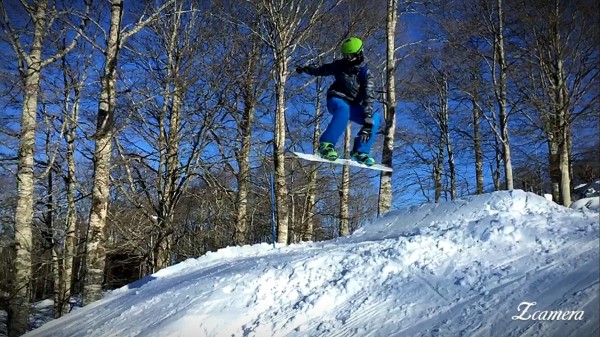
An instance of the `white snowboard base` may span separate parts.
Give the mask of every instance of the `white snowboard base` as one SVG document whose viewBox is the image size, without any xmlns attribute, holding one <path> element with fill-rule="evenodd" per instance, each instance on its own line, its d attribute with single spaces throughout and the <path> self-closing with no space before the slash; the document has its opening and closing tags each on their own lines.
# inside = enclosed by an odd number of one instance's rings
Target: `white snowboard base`
<svg viewBox="0 0 600 337">
<path fill-rule="evenodd" d="M 350 159 L 339 158 L 334 161 L 331 161 L 314 154 L 308 154 L 296 152 L 292 153 L 299 158 L 311 161 L 343 165 L 347 165 L 362 168 L 382 171 L 387 172 L 393 172 L 392 168 L 380 164 L 376 164 L 369 166 L 365 165 Z"/>
</svg>

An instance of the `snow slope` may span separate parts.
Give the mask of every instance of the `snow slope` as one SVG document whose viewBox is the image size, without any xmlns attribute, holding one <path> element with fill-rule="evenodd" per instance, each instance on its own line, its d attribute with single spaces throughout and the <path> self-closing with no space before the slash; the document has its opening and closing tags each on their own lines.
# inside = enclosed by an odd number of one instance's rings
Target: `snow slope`
<svg viewBox="0 0 600 337">
<path fill-rule="evenodd" d="M 493 193 L 438 205 L 426 205 L 393 212 L 345 238 L 326 242 L 300 244 L 273 248 L 267 244 L 228 248 L 180 263 L 123 288 L 110 292 L 102 299 L 26 334 L 30 337 L 47 336 L 216 336 L 501 336 L 597 336 L 599 331 L 599 213 L 564 208 L 536 195 L 519 191 Z M 539 320 L 546 314 L 540 313 L 530 317 L 534 311 L 583 311 L 576 320 Z M 533 303 L 526 313 L 524 302 Z"/>
<path fill-rule="evenodd" d="M 600 211 L 600 197 L 592 197 L 588 198 L 583 198 L 578 200 L 574 202 L 570 205 L 570 208 L 577 209 L 583 209 L 583 208 L 591 210 Z"/>
</svg>

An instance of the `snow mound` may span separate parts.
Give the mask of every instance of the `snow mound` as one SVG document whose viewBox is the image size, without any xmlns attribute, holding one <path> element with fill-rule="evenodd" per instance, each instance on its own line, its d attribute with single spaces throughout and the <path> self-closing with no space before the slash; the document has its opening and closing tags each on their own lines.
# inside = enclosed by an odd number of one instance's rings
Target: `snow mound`
<svg viewBox="0 0 600 337">
<path fill-rule="evenodd" d="M 103 299 L 32 331 L 26 336 L 256 336 L 551 336 L 596 336 L 599 331 L 599 223 L 597 213 L 578 211 L 560 206 L 531 193 L 512 191 L 470 197 L 448 203 L 421 206 L 392 212 L 345 238 L 324 242 L 273 247 L 267 244 L 227 248 L 199 258 L 188 260 L 110 293 Z M 577 314 L 563 321 L 557 311 Z"/>
<path fill-rule="evenodd" d="M 570 208 L 582 210 L 587 210 L 600 211 L 600 197 L 591 197 L 589 198 L 584 198 L 576 201 L 571 204 Z"/>
</svg>

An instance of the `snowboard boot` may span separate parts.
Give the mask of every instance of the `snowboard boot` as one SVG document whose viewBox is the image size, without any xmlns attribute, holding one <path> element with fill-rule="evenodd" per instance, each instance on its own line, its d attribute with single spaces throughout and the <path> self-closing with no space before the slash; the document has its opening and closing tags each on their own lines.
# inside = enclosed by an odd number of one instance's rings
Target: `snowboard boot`
<svg viewBox="0 0 600 337">
<path fill-rule="evenodd" d="M 359 152 L 352 152 L 351 155 L 352 160 L 358 162 L 367 166 L 371 166 L 375 164 L 375 160 L 368 155 L 367 153 Z"/>
<path fill-rule="evenodd" d="M 319 146 L 318 151 L 319 155 L 323 158 L 331 161 L 335 161 L 338 157 L 338 153 L 336 152 L 332 143 L 322 142 Z"/>
</svg>

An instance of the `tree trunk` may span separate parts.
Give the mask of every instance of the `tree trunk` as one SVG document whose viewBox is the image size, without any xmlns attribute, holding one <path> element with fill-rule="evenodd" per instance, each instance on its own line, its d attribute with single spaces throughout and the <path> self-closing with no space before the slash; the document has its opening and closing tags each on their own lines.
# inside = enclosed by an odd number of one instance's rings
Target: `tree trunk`
<svg viewBox="0 0 600 337">
<path fill-rule="evenodd" d="M 501 188 L 500 175 L 501 177 L 502 155 L 502 151 L 500 145 L 499 136 L 495 134 L 494 140 L 495 144 L 494 149 L 495 153 L 494 160 L 494 166 L 492 170 L 492 178 L 494 186 L 494 191 L 499 191 Z"/>
<path fill-rule="evenodd" d="M 448 154 L 448 165 L 450 177 L 450 192 L 451 200 L 456 200 L 456 173 L 454 153 L 452 144 L 450 138 L 449 132 L 446 132 L 445 136 L 447 137 L 445 141 Z"/>
<path fill-rule="evenodd" d="M 552 198 L 555 203 L 560 203 L 560 189 L 561 173 L 560 162 L 559 145 L 556 136 L 551 132 L 547 132 L 547 138 L 549 166 L 550 179 L 551 183 L 552 191 Z"/>
<path fill-rule="evenodd" d="M 570 174 L 570 165 L 568 147 L 566 143 L 561 147 L 560 160 L 560 166 L 561 178 L 560 182 L 561 200 L 563 206 L 568 207 L 571 205 L 571 197 Z"/>
<path fill-rule="evenodd" d="M 288 226 L 289 222 L 288 205 L 288 189 L 286 183 L 285 154 L 286 129 L 286 106 L 285 87 L 287 79 L 288 63 L 298 43 L 304 39 L 321 16 L 321 11 L 325 6 L 323 1 L 286 1 L 265 0 L 252 2 L 263 15 L 260 17 L 264 20 L 265 31 L 261 32 L 259 37 L 267 43 L 268 47 L 272 50 L 274 59 L 274 75 L 276 102 L 275 117 L 275 130 L 273 146 L 276 207 L 278 225 L 277 232 L 277 243 L 288 244 Z M 327 10 L 332 10 L 338 3 L 328 5 Z"/>
<path fill-rule="evenodd" d="M 67 314 L 70 309 L 70 301 L 73 273 L 73 269 L 75 246 L 75 236 L 77 221 L 77 211 L 75 199 L 76 185 L 75 141 L 79 107 L 80 89 L 75 89 L 75 99 L 71 116 L 69 118 L 69 124 L 66 136 L 67 150 L 66 156 L 68 169 L 67 174 L 66 190 L 67 202 L 67 212 L 64 250 L 62 258 L 63 277 L 62 281 L 63 297 L 62 307 L 60 309 L 62 315 Z"/>
<path fill-rule="evenodd" d="M 314 238 L 314 227 L 316 210 L 317 186 L 318 173 L 317 168 L 317 164 L 311 162 L 310 173 L 308 179 L 308 185 L 306 211 L 305 227 L 303 241 L 312 241 Z M 317 78 L 316 99 L 317 99 L 316 108 L 315 124 L 313 132 L 313 149 L 317 149 L 319 145 L 320 127 L 320 123 L 323 115 L 322 106 L 321 80 Z"/>
<path fill-rule="evenodd" d="M 396 129 L 395 120 L 396 97 L 395 96 L 395 37 L 397 22 L 397 14 L 398 0 L 388 0 L 387 8 L 386 27 L 387 54 L 386 57 L 386 89 L 384 117 L 385 121 L 385 125 L 384 140 L 382 154 L 382 164 L 389 167 L 393 167 L 393 156 L 395 129 Z M 392 172 L 382 172 L 380 176 L 380 184 L 378 212 L 380 216 L 386 213 L 390 210 L 393 199 Z"/>
<path fill-rule="evenodd" d="M 477 106 L 476 102 L 476 98 L 473 98 L 473 137 L 475 157 L 475 166 L 477 186 L 476 191 L 477 194 L 484 194 L 483 166 L 483 156 L 482 143 L 479 125 L 480 118 L 480 112 Z"/>
<path fill-rule="evenodd" d="M 596 57 L 594 53 L 580 52 L 588 49 L 588 44 L 578 27 L 592 17 L 573 12 L 556 0 L 551 6 L 542 7 L 536 20 L 525 23 L 530 25 L 525 31 L 531 34 L 531 44 L 536 53 L 534 59 L 537 63 L 543 95 L 536 101 L 547 139 L 549 162 L 549 170 L 552 187 L 553 201 L 569 207 L 571 203 L 571 148 L 572 144 L 571 125 L 574 117 L 571 112 L 578 99 L 572 97 L 578 97 L 588 92 L 586 83 L 596 83 L 582 79 L 589 76 L 587 65 L 594 66 L 595 62 L 587 62 L 589 57 Z M 569 60 L 571 67 L 565 67 L 565 60 Z M 578 117 L 585 116 L 584 112 L 579 110 Z M 531 82 L 538 80 L 536 73 Z M 585 6 L 579 10 L 586 12 Z M 570 88 L 568 82 L 575 83 Z M 578 20 L 575 25 L 573 20 Z M 570 94 L 569 90 L 575 91 Z"/>
<path fill-rule="evenodd" d="M 250 187 L 250 162 L 251 150 L 252 128 L 256 105 L 255 89 L 256 83 L 253 70 L 256 66 L 260 54 L 257 39 L 253 38 L 253 51 L 248 60 L 247 69 L 248 69 L 246 78 L 243 83 L 243 95 L 244 107 L 241 125 L 240 124 L 241 148 L 238 154 L 239 171 L 238 176 L 238 192 L 236 198 L 237 211 L 236 216 L 236 225 L 234 233 L 234 242 L 237 246 L 249 243 L 248 236 L 248 199 Z"/>
<path fill-rule="evenodd" d="M 94 176 L 88 233 L 86 261 L 86 274 L 82 301 L 84 305 L 100 299 L 104 280 L 106 249 L 106 239 L 105 235 L 110 183 L 110 162 L 112 150 L 112 138 L 113 132 L 112 127 L 116 100 L 115 93 L 117 62 L 119 49 L 120 31 L 123 6 L 122 0 L 113 0 L 111 4 L 111 13 L 110 26 L 105 57 L 104 73 L 101 80 L 101 94 L 98 114 L 94 156 L 95 160 L 94 171 Z"/>
<path fill-rule="evenodd" d="M 298 235 L 298 230 L 296 218 L 296 206 L 295 195 L 293 192 L 289 194 L 289 201 L 290 199 L 289 206 L 290 204 L 288 220 L 290 225 L 289 228 L 288 243 L 292 244 L 297 243 L 299 238 Z M 293 181 L 290 183 L 293 184 Z"/>
<path fill-rule="evenodd" d="M 26 69 L 24 69 L 24 81 L 23 104 L 21 119 L 21 128 L 18 157 L 17 180 L 17 204 L 15 214 L 15 246 L 16 251 L 12 284 L 13 293 L 10 301 L 8 326 L 9 337 L 20 336 L 26 332 L 29 318 L 30 285 L 32 273 L 32 229 L 34 194 L 34 159 L 36 116 L 38 102 L 41 62 L 42 43 L 45 32 L 47 2 L 41 1 L 36 4 L 36 12 L 34 18 L 34 34 L 31 46 L 31 53 L 26 60 Z"/>
<path fill-rule="evenodd" d="M 245 99 L 244 114 L 242 121 L 241 132 L 241 148 L 238 157 L 239 166 L 238 183 L 238 190 L 236 204 L 237 204 L 236 225 L 234 236 L 234 244 L 239 245 L 248 244 L 247 231 L 247 223 L 248 201 L 250 178 L 250 162 L 252 127 L 254 116 L 254 104 L 250 99 Z"/>
<path fill-rule="evenodd" d="M 340 200 L 339 230 L 339 236 L 348 236 L 350 233 L 349 221 L 350 217 L 349 210 L 349 202 L 350 180 L 350 170 L 348 166 L 344 165 L 342 169 L 342 184 L 341 188 L 339 192 Z M 349 157 L 351 142 L 351 128 L 349 124 L 346 128 L 344 139 L 344 157 L 347 158 Z"/>
<path fill-rule="evenodd" d="M 157 243 L 155 247 L 155 253 L 154 268 L 153 272 L 156 272 L 171 265 L 173 260 L 172 257 L 172 233 L 173 231 L 170 227 L 172 223 L 172 219 L 166 219 L 158 224 L 161 231 L 158 236 Z"/>
<path fill-rule="evenodd" d="M 164 163 L 164 174 L 159 177 L 161 184 L 159 191 L 160 198 L 159 203 L 160 214 L 157 214 L 158 220 L 159 238 L 157 256 L 155 267 L 155 272 L 172 264 L 172 249 L 173 215 L 177 201 L 177 193 L 179 178 L 179 146 L 180 138 L 179 134 L 180 122 L 180 114 L 183 102 L 183 94 L 184 90 L 180 85 L 176 79 L 172 83 L 168 83 L 165 95 L 172 98 L 169 103 L 168 99 L 165 103 L 165 110 L 170 110 L 170 116 L 168 130 L 166 129 L 160 132 L 166 136 L 164 140 L 166 151 L 161 151 L 161 162 Z M 169 60 L 170 74 L 169 78 L 176 78 L 179 72 L 178 66 L 174 59 L 178 57 L 169 52 Z M 173 29 L 172 46 L 171 50 L 175 50 L 177 29 Z M 170 95 L 168 91 L 171 86 L 174 87 Z"/>
<path fill-rule="evenodd" d="M 570 152 L 569 150 L 570 138 L 569 106 L 565 75 L 564 74 L 564 66 L 561 53 L 557 51 L 556 70 L 555 77 L 557 81 L 556 86 L 556 93 L 557 97 L 556 101 L 559 119 L 557 124 L 558 130 L 561 136 L 560 149 L 560 168 L 561 178 L 560 182 L 561 200 L 563 206 L 569 207 L 571 203 Z M 554 37 L 557 46 L 560 44 L 560 37 L 557 33 Z"/>
<path fill-rule="evenodd" d="M 441 86 L 443 85 L 440 97 L 440 112 L 441 116 L 440 121 L 441 133 L 440 137 L 443 139 L 448 155 L 448 165 L 450 180 L 450 194 L 451 200 L 455 200 L 456 196 L 456 175 L 454 154 L 450 136 L 449 117 L 449 91 L 447 78 L 445 74 L 442 78 Z"/>
<path fill-rule="evenodd" d="M 507 99 L 507 67 L 508 69 L 504 48 L 504 38 L 503 34 L 504 24 L 504 17 L 502 9 L 502 0 L 498 0 L 498 29 L 496 38 L 498 63 L 500 67 L 500 79 L 498 85 L 498 96 L 501 140 L 503 148 L 503 155 L 505 171 L 505 181 L 507 190 L 513 190 L 513 177 L 511 155 L 510 144 L 508 130 Z"/>
<path fill-rule="evenodd" d="M 53 316 L 58 319 L 61 315 L 61 311 L 63 304 L 64 296 L 63 287 L 64 283 L 63 278 L 62 264 L 59 255 L 59 245 L 55 239 L 54 234 L 56 230 L 54 222 L 54 202 L 53 197 L 54 193 L 53 189 L 54 185 L 54 171 L 49 167 L 47 178 L 47 197 L 44 221 L 46 225 L 47 233 L 46 241 L 50 243 L 51 251 L 51 267 L 53 278 L 53 299 L 54 303 L 53 307 L 54 311 Z M 50 153 L 50 135 L 49 132 L 46 136 L 46 153 Z"/>
<path fill-rule="evenodd" d="M 275 124 L 274 147 L 275 194 L 276 200 L 276 208 L 278 224 L 277 231 L 277 242 L 281 244 L 288 244 L 288 191 L 286 181 L 285 158 L 285 142 L 286 138 L 285 119 L 285 87 L 287 76 L 287 53 L 282 50 L 277 50 L 276 55 L 276 105 Z"/>
<path fill-rule="evenodd" d="M 572 140 L 570 126 L 570 123 L 567 122 L 569 125 L 565 126 L 565 148 L 563 154 L 563 178 L 562 183 L 563 205 L 567 207 L 571 205 L 572 201 L 571 196 L 571 186 L 573 174 L 572 157 Z"/>
<path fill-rule="evenodd" d="M 441 197 L 443 193 L 443 172 L 445 152 L 445 145 L 443 139 L 444 138 L 440 138 L 438 145 L 438 151 L 436 159 L 433 162 L 434 167 L 433 168 L 434 186 L 435 194 L 434 203 L 441 203 Z"/>
<path fill-rule="evenodd" d="M 566 120 L 566 112 L 563 111 L 560 115 L 563 120 L 560 131 L 561 133 L 561 143 L 559 147 L 560 151 L 559 161 L 560 177 L 560 188 L 561 204 L 566 207 L 569 207 L 571 204 L 571 192 L 570 163 L 570 155 L 568 143 L 569 143 L 569 132 Z"/>
<path fill-rule="evenodd" d="M 314 241 L 314 228 L 316 209 L 316 190 L 317 172 L 315 164 L 311 164 L 310 175 L 309 173 L 308 182 L 306 208 L 304 223 L 305 224 L 302 241 Z"/>
<path fill-rule="evenodd" d="M 168 42 L 166 48 L 167 60 L 166 68 L 167 76 L 163 94 L 164 100 L 159 119 L 159 169 L 157 189 L 158 193 L 157 224 L 158 233 L 154 256 L 154 272 L 171 265 L 173 260 L 172 243 L 174 209 L 178 199 L 178 190 L 180 178 L 180 162 L 179 145 L 181 140 L 180 133 L 180 116 L 186 90 L 183 86 L 183 81 L 180 80 L 181 66 L 180 62 L 183 57 L 178 35 L 181 31 L 183 6 L 181 2 L 179 8 L 170 18 L 166 24 L 165 38 Z"/>
</svg>

